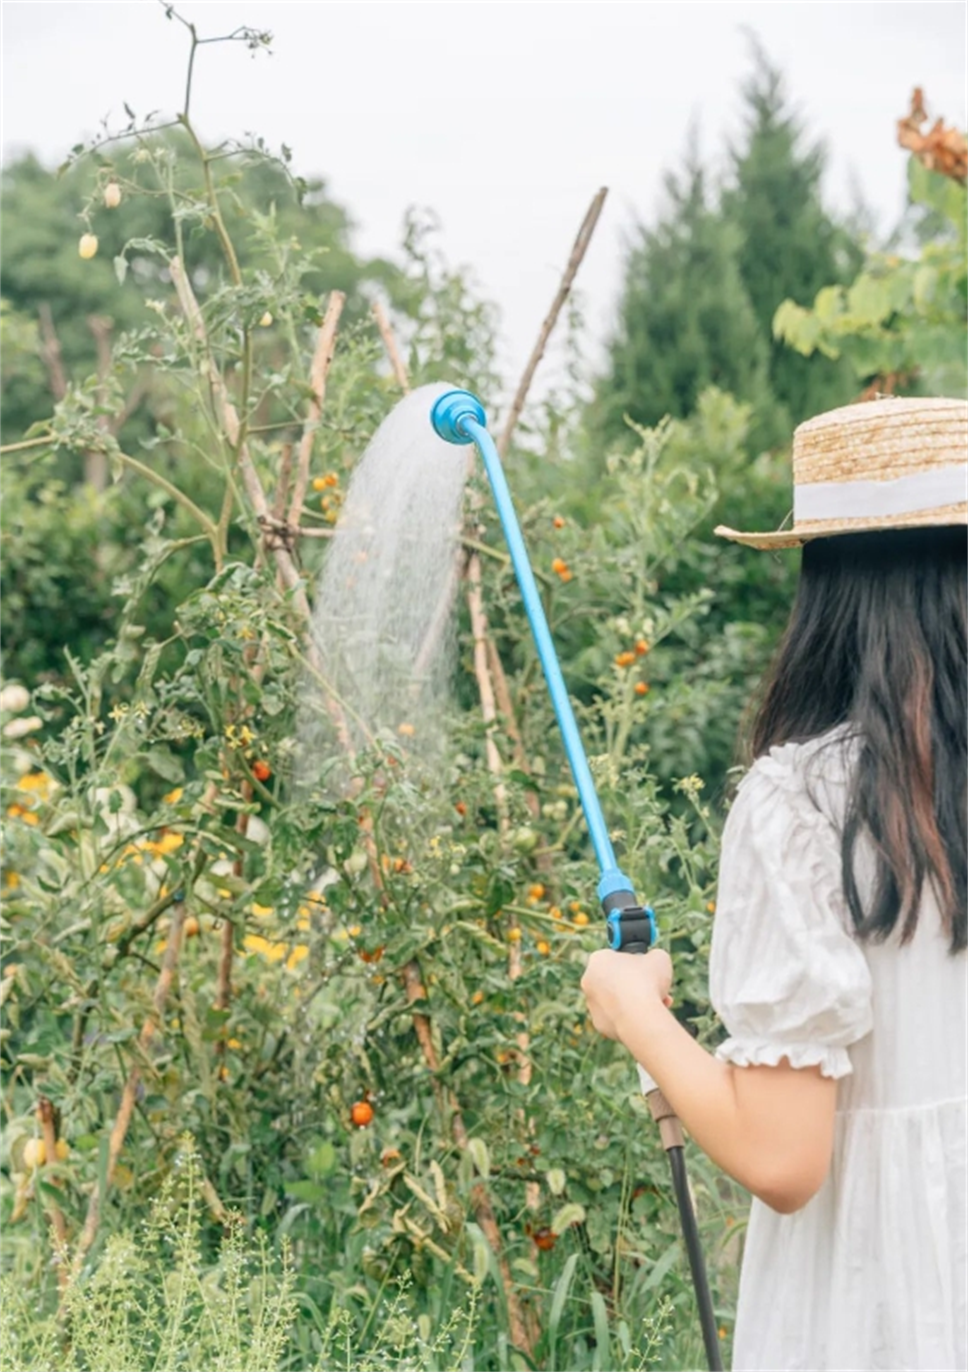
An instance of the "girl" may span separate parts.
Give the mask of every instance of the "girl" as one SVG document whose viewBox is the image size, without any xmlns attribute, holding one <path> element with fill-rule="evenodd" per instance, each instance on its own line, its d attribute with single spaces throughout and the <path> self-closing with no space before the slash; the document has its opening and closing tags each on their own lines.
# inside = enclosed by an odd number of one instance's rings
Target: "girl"
<svg viewBox="0 0 968 1372">
<path fill-rule="evenodd" d="M 772 535 L 717 532 L 759 548 L 804 544 L 798 595 L 752 731 L 753 762 L 725 823 L 710 965 L 710 997 L 730 1036 L 711 1057 L 665 1008 L 673 973 L 668 955 L 658 948 L 641 958 L 603 950 L 592 955 L 582 984 L 596 1029 L 622 1042 L 657 1082 L 698 1146 L 754 1195 L 745 1247 L 734 1341 L 734 1369 L 964 1370 L 968 1365 L 966 1334 L 966 1075 L 966 765 L 966 561 L 968 406 L 958 401 L 887 399 L 847 407 L 800 425 L 794 439 L 794 527 Z"/>
</svg>

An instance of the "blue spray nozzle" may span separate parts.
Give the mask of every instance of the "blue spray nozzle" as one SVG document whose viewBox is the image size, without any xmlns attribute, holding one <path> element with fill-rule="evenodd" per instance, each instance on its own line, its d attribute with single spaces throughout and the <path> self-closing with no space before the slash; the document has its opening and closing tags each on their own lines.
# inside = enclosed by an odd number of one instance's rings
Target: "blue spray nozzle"
<svg viewBox="0 0 968 1372">
<path fill-rule="evenodd" d="M 465 390 L 455 389 L 440 396 L 434 404 L 430 415 L 432 426 L 440 438 L 455 444 L 468 444 L 474 441 L 472 436 L 462 427 L 464 421 L 470 420 L 483 427 L 486 427 L 486 414 L 481 401 L 470 392 Z"/>
</svg>

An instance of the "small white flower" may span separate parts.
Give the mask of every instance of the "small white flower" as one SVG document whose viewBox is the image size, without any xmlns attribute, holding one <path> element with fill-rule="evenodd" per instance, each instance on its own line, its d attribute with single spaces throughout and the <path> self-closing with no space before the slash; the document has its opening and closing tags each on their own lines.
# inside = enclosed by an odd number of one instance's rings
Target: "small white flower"
<svg viewBox="0 0 968 1372">
<path fill-rule="evenodd" d="M 2 732 L 5 737 L 13 739 L 20 738 L 42 727 L 43 722 L 38 716 L 28 716 L 9 721 L 3 728 Z"/>
<path fill-rule="evenodd" d="M 30 694 L 24 686 L 18 683 L 11 683 L 0 689 L 0 710 L 18 713 L 26 709 L 30 701 Z"/>
</svg>

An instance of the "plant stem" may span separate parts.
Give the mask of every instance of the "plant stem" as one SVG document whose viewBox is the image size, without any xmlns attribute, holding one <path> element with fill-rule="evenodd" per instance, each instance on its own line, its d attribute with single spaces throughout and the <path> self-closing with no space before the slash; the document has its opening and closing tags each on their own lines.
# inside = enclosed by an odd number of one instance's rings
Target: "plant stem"
<svg viewBox="0 0 968 1372">
<path fill-rule="evenodd" d="M 165 492 L 185 509 L 200 524 L 216 550 L 217 528 L 211 518 L 203 511 L 181 490 L 152 468 L 132 457 L 120 451 L 115 451 L 113 455 L 124 465 L 135 471 Z"/>
<path fill-rule="evenodd" d="M 42 435 L 33 438 L 0 446 L 0 455 L 4 455 L 43 446 L 54 447 L 57 441 L 50 435 Z"/>
</svg>

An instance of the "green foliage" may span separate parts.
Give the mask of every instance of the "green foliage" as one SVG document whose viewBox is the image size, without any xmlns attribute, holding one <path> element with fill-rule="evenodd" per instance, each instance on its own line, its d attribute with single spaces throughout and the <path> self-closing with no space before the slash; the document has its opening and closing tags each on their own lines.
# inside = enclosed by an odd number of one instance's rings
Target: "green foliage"
<svg viewBox="0 0 968 1372">
<path fill-rule="evenodd" d="M 374 760 L 371 780 L 352 803 L 290 796 L 286 776 L 295 748 L 297 627 L 270 576 L 232 562 L 179 607 L 167 646 L 128 630 L 67 687 L 39 688 L 31 703 L 47 723 L 47 742 L 29 746 L 41 722 L 14 711 L 3 723 L 24 721 L 23 744 L 8 752 L 6 880 L 8 1065 L 13 1069 L 12 1118 L 5 1135 L 9 1207 L 28 1206 L 32 1177 L 23 1160 L 35 1091 L 56 1102 L 71 1149 L 58 1198 L 75 1233 L 100 1170 L 115 1099 L 132 1068 L 144 1079 L 141 1109 L 126 1142 L 105 1222 L 131 1223 L 172 1170 L 186 1126 L 196 1135 L 204 1178 L 251 1225 L 290 1241 L 303 1295 L 324 1310 L 336 1304 L 366 1325 L 384 1284 L 411 1272 L 422 1303 L 444 1277 L 441 1321 L 486 1252 L 473 1210 L 474 1186 L 488 1180 L 515 1281 L 527 1302 L 549 1309 L 566 1260 L 580 1274 L 555 1326 L 566 1367 L 635 1365 L 643 1348 L 626 1332 L 668 1300 L 689 1309 L 666 1192 L 666 1167 L 623 1055 L 587 1031 L 578 982 L 585 953 L 599 941 L 586 912 L 595 877 L 575 796 L 511 583 L 503 570 L 485 585 L 526 729 L 529 773 L 508 776 L 509 834 L 501 837 L 477 719 L 456 719 L 446 803 L 409 782 L 405 754 Z M 548 599 L 553 626 L 567 640 L 569 623 L 599 622 L 600 632 L 568 669 L 588 689 L 582 726 L 627 868 L 658 909 L 686 1013 L 702 1018 L 710 872 L 698 778 L 663 796 L 647 764 L 682 719 L 674 662 L 688 656 L 689 627 L 707 597 L 666 599 L 653 584 L 664 559 L 711 498 L 712 485 L 694 480 L 664 429 L 613 460 L 604 529 L 559 529 L 535 506 L 527 519 L 539 566 L 566 552 L 575 571 Z M 428 1073 L 400 975 L 416 964 L 442 1081 L 458 1096 L 471 1144 L 455 1148 L 447 1108 Z M 174 999 L 148 1052 L 138 1034 L 178 921 L 184 932 Z M 502 1291 L 492 1277 L 479 1296 L 488 1317 L 474 1337 L 479 1357 L 500 1360 L 496 1337 L 508 1338 Z M 722 1224 L 724 1182 L 703 1168 L 693 1177 L 705 1226 Z M 603 1361 L 588 1342 L 606 1289 L 610 1324 L 629 1338 Z M 219 965 L 228 947 L 233 961 L 231 1006 L 218 1008 Z M 530 1080 L 520 1077 L 520 1013 L 526 1014 Z M 375 887 L 360 826 L 368 815 L 380 885 Z M 371 1102 L 373 1125 L 353 1129 L 352 1102 Z M 527 1231 L 562 1233 L 551 1253 L 535 1248 Z M 126 699 L 108 708 L 108 682 L 124 685 Z M 648 1282 L 657 1262 L 671 1253 L 663 1281 Z M 268 762 L 273 776 L 258 785 L 253 761 Z M 521 1213 L 526 1186 L 534 1187 L 538 1208 Z M 511 976 L 510 949 L 519 950 L 522 974 Z M 665 1334 L 662 1358 L 683 1338 Z"/>
<path fill-rule="evenodd" d="M 192 1372 L 274 1372 L 289 1364 L 285 1356 L 297 1307 L 287 1250 L 277 1265 L 262 1234 L 250 1240 L 237 1217 L 230 1219 L 212 1259 L 202 1249 L 200 1218 L 203 1206 L 192 1142 L 187 1138 L 138 1235 L 121 1231 L 110 1238 L 90 1271 L 72 1274 L 62 1294 L 59 1315 L 45 1312 L 34 1296 L 8 1275 L 4 1280 L 0 1356 L 7 1372 L 169 1372 L 176 1368 Z"/>
<path fill-rule="evenodd" d="M 803 147 L 803 128 L 789 106 L 780 73 L 757 43 L 753 46 L 754 70 L 742 88 L 747 118 L 742 145 L 732 152 L 732 179 L 722 198 L 722 216 L 738 233 L 737 260 L 740 276 L 756 318 L 760 337 L 768 341 L 769 387 L 776 404 L 774 442 L 784 444 L 796 423 L 850 400 L 854 389 L 851 369 L 838 361 L 818 358 L 808 363 L 771 336 L 773 316 L 784 298 L 806 305 L 824 285 L 851 281 L 861 263 L 862 251 L 852 235 L 829 215 L 823 205 L 820 190 L 825 160 L 821 146 Z"/>
<path fill-rule="evenodd" d="M 325 1320 L 316 1308 L 299 1300 L 286 1243 L 276 1261 L 262 1233 L 250 1239 L 237 1215 L 229 1217 L 215 1251 L 206 1252 L 198 1219 L 205 1205 L 193 1140 L 186 1136 L 175 1164 L 138 1235 L 122 1230 L 110 1238 L 90 1271 L 72 1274 L 62 1294 L 59 1312 L 48 1310 L 10 1274 L 1 1279 L 4 1318 L 0 1327 L 0 1361 L 7 1372 L 188 1372 L 280 1372 L 297 1367 L 319 1372 L 342 1366 L 362 1372 L 430 1372 L 474 1368 L 473 1349 L 479 1338 L 480 1288 L 488 1273 L 483 1265 L 461 1301 L 436 1325 L 429 1314 L 413 1312 L 411 1279 L 403 1275 L 375 1306 L 363 1331 L 350 1308 L 336 1304 Z M 603 1319 L 604 1299 L 594 1292 L 596 1358 L 573 1365 L 638 1372 L 648 1366 L 667 1332 L 668 1306 L 643 1322 L 634 1339 L 626 1326 L 614 1342 Z M 554 1357 L 554 1345 L 577 1264 L 573 1255 L 557 1284 L 550 1322 L 552 1337 L 548 1372 L 564 1365 Z M 303 1336 L 307 1326 L 314 1329 L 319 1356 L 306 1360 Z M 497 1366 L 510 1366 L 506 1353 Z"/>
<path fill-rule="evenodd" d="M 743 90 L 747 116 L 742 145 L 731 150 L 731 178 L 718 196 L 712 195 L 693 147 L 681 175 L 666 177 L 667 207 L 655 227 L 642 227 L 628 259 L 619 320 L 592 408 L 592 428 L 608 442 L 619 439 L 626 415 L 635 424 L 655 425 L 663 416 L 685 417 L 693 413 L 703 391 L 712 386 L 751 406 L 750 439 L 755 452 L 786 443 L 794 423 L 852 398 L 852 372 L 845 364 L 823 358 L 807 363 L 774 340 L 770 327 L 778 304 L 788 297 L 805 305 L 822 285 L 850 280 L 862 257 L 853 236 L 828 215 L 819 196 L 824 157 L 818 148 L 802 149 L 803 133 L 786 102 L 780 75 L 759 47 L 754 46 L 754 69 Z"/>
<path fill-rule="evenodd" d="M 95 302 L 131 291 L 132 317 L 99 372 L 69 380 L 57 406 L 25 415 L 26 436 L 5 453 L 11 495 L 4 576 L 16 596 L 5 670 L 20 681 L 0 696 L 3 801 L 8 820 L 2 872 L 5 1122 L 0 1148 L 4 1262 L 20 1292 L 12 1329 L 61 1338 L 44 1314 L 60 1299 L 77 1366 L 203 1366 L 326 1367 L 337 1354 L 357 1366 L 560 1366 L 588 1368 L 695 1365 L 700 1345 L 663 1157 L 624 1052 L 590 1032 L 578 984 L 586 954 L 601 942 L 589 911 L 597 870 L 489 500 L 473 537 L 485 547 L 483 595 L 522 732 L 520 753 L 505 721 L 492 733 L 507 762 L 500 791 L 489 767 L 467 626 L 445 764 L 427 787 L 400 742 L 357 760 L 353 789 L 293 794 L 300 683 L 305 680 L 306 598 L 327 540 L 302 534 L 292 555 L 262 507 L 286 513 L 289 457 L 309 443 L 308 489 L 299 527 L 325 536 L 354 463 L 396 399 L 373 327 L 351 314 L 340 331 L 319 423 L 306 423 L 322 300 L 301 227 L 260 201 L 258 157 L 214 159 L 186 130 L 184 139 L 141 128 L 125 130 L 123 200 L 109 215 L 131 217 L 108 250 L 130 265 L 99 276 Z M 655 906 L 676 963 L 680 1013 L 708 1043 L 718 1034 L 705 999 L 714 826 L 694 760 L 705 730 L 737 703 L 713 678 L 738 645 L 707 631 L 709 592 L 674 583 L 685 542 L 716 501 L 716 479 L 743 465 L 748 411 L 710 391 L 697 420 L 644 429 L 612 453 L 595 504 L 555 517 L 553 498 L 575 476 L 553 416 L 538 416 L 530 437 L 549 436 L 548 452 L 510 454 L 524 522 L 623 864 Z M 414 380 L 446 378 L 493 391 L 493 314 L 440 256 L 426 220 L 412 219 L 404 246 L 398 323 Z M 725 1329 L 735 1303 L 737 1191 L 700 1159 L 692 1176 Z M 172 1221 L 161 1283 L 152 1246 L 125 1239 L 170 1202 L 188 1129 L 194 1137 L 192 1219 Z M 270 1298 L 243 1272 L 241 1237 L 291 1261 Z M 68 173 L 93 207 L 120 166 L 100 148 Z M 57 1216 L 77 1272 L 59 1297 L 48 1232 Z M 61 1152 L 38 1164 L 37 1096 L 52 1103 Z M 79 460 L 111 472 L 109 490 L 71 491 Z M 23 300 L 14 296 L 8 325 L 36 345 Z M 143 415 L 126 413 L 134 383 L 150 398 Z M 141 1323 L 127 1309 L 154 1283 Z M 403 1273 L 412 1286 L 386 1304 Z"/>
<path fill-rule="evenodd" d="M 912 204 L 929 212 L 928 229 L 916 258 L 885 252 L 872 253 L 850 286 L 828 284 L 816 294 L 811 310 L 788 298 L 775 312 L 775 336 L 807 359 L 817 354 L 847 360 L 858 380 L 873 388 L 936 395 L 963 396 L 968 392 L 966 307 L 968 303 L 968 281 L 965 189 L 959 183 L 928 170 L 913 156 L 909 163 L 909 189 Z"/>
<path fill-rule="evenodd" d="M 49 311 L 50 330 L 66 382 L 79 382 L 100 368 L 96 338 L 99 322 L 114 336 L 146 326 L 146 302 L 165 293 L 165 243 L 171 244 L 185 262 L 200 302 L 215 297 L 231 273 L 210 218 L 204 174 L 209 173 L 239 264 L 251 273 L 250 309 L 257 309 L 259 285 L 265 289 L 280 268 L 280 253 L 298 251 L 304 295 L 302 307 L 310 323 L 317 317 L 319 296 L 335 288 L 348 293 L 348 318 L 365 315 L 364 287 L 393 289 L 399 274 L 384 261 L 360 262 L 349 247 L 349 222 L 345 211 L 331 200 L 322 181 L 304 182 L 291 177 L 285 159 L 270 159 L 260 148 L 218 148 L 202 163 L 187 132 L 167 129 L 152 134 L 148 128 L 97 149 L 91 163 L 76 158 L 57 174 L 29 154 L 3 168 L 0 210 L 4 248 L 0 287 L 6 306 L 35 329 L 39 312 Z M 3 352 L 3 435 L 5 443 L 20 437 L 30 423 L 49 409 L 58 385 L 50 344 L 36 337 Z M 164 418 L 165 395 L 139 387 L 136 404 L 145 411 L 141 425 Z M 98 251 L 91 261 L 78 256 L 79 236 L 87 230 L 97 235 Z M 108 185 L 118 186 L 121 204 L 109 209 L 103 201 Z M 30 364 L 31 387 L 27 386 L 24 357 L 46 357 L 46 369 Z M 267 218 L 273 222 L 272 250 L 264 229 Z"/>
<path fill-rule="evenodd" d="M 730 392 L 760 413 L 769 410 L 767 343 L 743 284 L 739 262 L 740 236 L 709 203 L 704 172 L 692 154 L 681 178 L 671 174 L 665 179 L 669 208 L 655 228 L 644 228 L 628 259 L 618 329 L 610 346 L 607 376 L 600 385 L 593 409 L 593 425 L 607 442 L 621 437 L 626 415 L 637 425 L 654 425 L 667 415 L 683 417 L 691 413 L 701 392 L 711 385 Z"/>
</svg>

